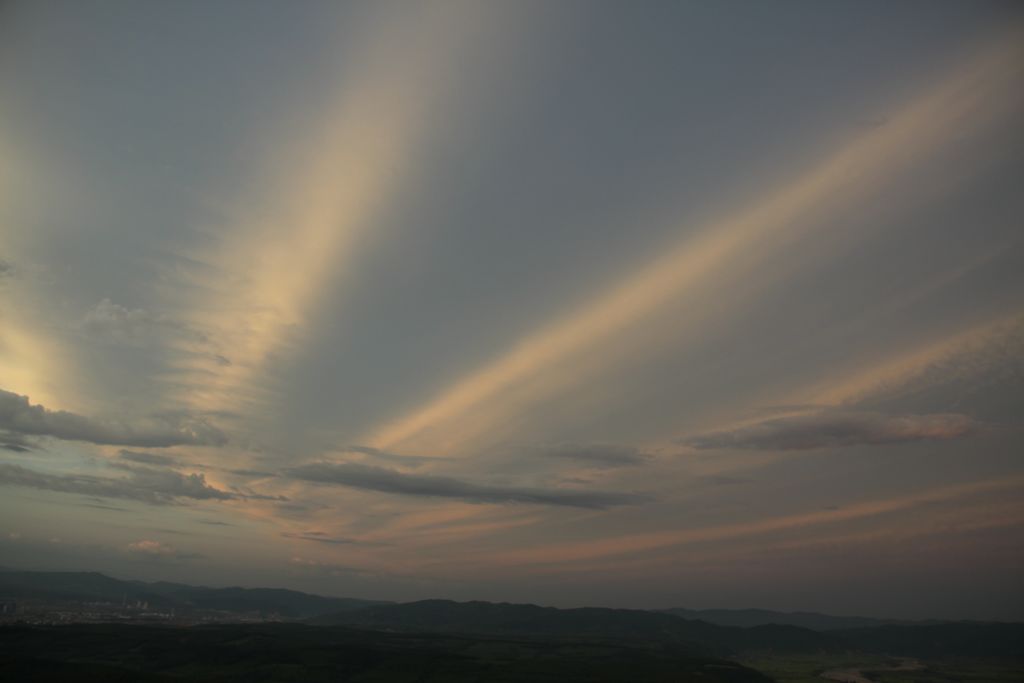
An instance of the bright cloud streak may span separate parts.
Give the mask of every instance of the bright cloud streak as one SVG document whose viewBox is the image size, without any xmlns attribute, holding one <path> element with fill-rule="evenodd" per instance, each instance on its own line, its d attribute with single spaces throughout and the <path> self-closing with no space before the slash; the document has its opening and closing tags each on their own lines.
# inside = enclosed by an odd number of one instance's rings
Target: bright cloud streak
<svg viewBox="0 0 1024 683">
<path fill-rule="evenodd" d="M 972 371 L 994 369 L 979 367 L 980 364 L 991 363 L 992 359 L 971 359 L 977 350 L 994 341 L 1007 337 L 1024 325 L 1024 315 L 1019 311 L 1006 316 L 974 326 L 945 338 L 929 342 L 917 348 L 897 354 L 876 364 L 856 370 L 845 376 L 807 389 L 795 396 L 792 402 L 820 403 L 829 405 L 850 404 L 880 393 L 890 394 L 924 374 L 933 365 L 950 359 L 963 358 Z"/>
<path fill-rule="evenodd" d="M 687 239 L 647 268 L 597 297 L 592 304 L 519 341 L 506 355 L 455 383 L 423 406 L 381 428 L 370 441 L 383 449 L 421 448 L 451 450 L 459 445 L 449 432 L 470 429 L 480 432 L 508 417 L 508 404 L 502 393 L 546 373 L 565 373 L 561 366 L 583 350 L 629 330 L 632 323 L 679 296 L 698 295 L 707 281 L 719 275 L 737 256 L 752 249 L 771 250 L 771 240 L 791 239 L 801 216 L 825 203 L 849 202 L 869 189 L 884 186 L 905 164 L 940 145 L 968 122 L 976 126 L 994 113 L 1004 113 L 1014 98 L 1007 96 L 1024 60 L 1024 44 L 1016 33 L 973 60 L 892 117 L 888 123 L 863 135 L 808 173 L 766 199 L 728 219 L 699 230 L 695 239 Z"/>
<path fill-rule="evenodd" d="M 925 504 L 940 502 L 986 493 L 1019 488 L 1024 484 L 1024 477 L 1014 477 L 950 486 L 891 499 L 868 501 L 833 510 L 826 510 L 775 517 L 757 521 L 700 528 L 644 533 L 593 540 L 553 544 L 499 553 L 488 560 L 498 565 L 554 564 L 636 553 L 691 543 L 723 540 L 859 519 L 905 510 Z"/>
<path fill-rule="evenodd" d="M 260 398 L 259 377 L 269 357 L 282 352 L 310 325 L 309 314 L 321 293 L 341 280 L 359 239 L 370 236 L 381 213 L 401 189 L 429 135 L 432 123 L 444 119 L 440 112 L 457 80 L 458 68 L 482 34 L 476 10 L 457 2 L 425 5 L 396 17 L 383 29 L 391 38 L 383 44 L 368 40 L 365 53 L 352 58 L 361 68 L 354 81 L 345 81 L 320 122 L 295 153 L 292 147 L 271 162 L 278 179 L 270 190 L 269 208 L 255 216 L 244 216 L 227 230 L 227 238 L 209 261 L 214 275 L 191 304 L 187 323 L 206 332 L 229 363 L 210 362 L 208 354 L 198 357 L 199 367 L 184 368 L 197 374 L 186 390 L 186 401 L 193 409 L 242 409 L 238 402 Z M 208 260 L 201 254 L 192 254 L 196 261 Z"/>
</svg>

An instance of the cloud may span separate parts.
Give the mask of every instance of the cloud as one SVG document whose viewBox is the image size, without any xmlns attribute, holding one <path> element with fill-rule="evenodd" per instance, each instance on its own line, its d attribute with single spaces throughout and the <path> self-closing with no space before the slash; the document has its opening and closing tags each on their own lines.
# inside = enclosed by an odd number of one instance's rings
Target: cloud
<svg viewBox="0 0 1024 683">
<path fill-rule="evenodd" d="M 109 341 L 126 344 L 144 344 L 156 338 L 171 336 L 201 342 L 206 341 L 206 336 L 183 323 L 142 309 L 130 309 L 114 303 L 109 299 L 104 299 L 86 314 L 82 327 L 86 332 Z"/>
<path fill-rule="evenodd" d="M 814 414 L 770 419 L 735 429 L 696 435 L 680 439 L 680 443 L 699 449 L 717 449 L 800 450 L 900 443 L 929 440 L 947 440 L 966 436 L 978 430 L 977 423 L 963 414 L 890 415 L 868 412 L 824 412 Z"/>
<path fill-rule="evenodd" d="M 0 282 L 9 277 L 13 277 L 15 271 L 13 266 L 10 262 L 0 259 Z"/>
<path fill-rule="evenodd" d="M 369 456 L 413 468 L 419 467 L 429 462 L 447 461 L 449 458 L 433 456 L 419 456 L 398 454 L 367 446 L 351 445 L 344 448 L 344 452 L 355 453 Z"/>
<path fill-rule="evenodd" d="M 815 509 L 805 512 L 718 525 L 689 528 L 669 528 L 657 531 L 639 532 L 590 540 L 540 544 L 532 547 L 514 549 L 490 555 L 486 561 L 493 566 L 508 566 L 534 564 L 556 567 L 560 564 L 611 556 L 633 555 L 668 547 L 756 536 L 877 517 L 925 506 L 932 506 L 959 499 L 977 496 L 988 496 L 996 492 L 1019 489 L 1024 479 L 1018 476 L 976 481 L 906 494 L 897 497 L 862 501 L 834 510 Z"/>
<path fill-rule="evenodd" d="M 115 506 L 106 505 L 99 503 L 80 503 L 79 506 L 118 512 L 128 512 L 130 511 L 126 508 Z"/>
<path fill-rule="evenodd" d="M 128 544 L 128 549 L 133 552 L 155 555 L 171 555 L 175 553 L 174 548 L 158 541 L 148 540 L 141 540 Z"/>
<path fill-rule="evenodd" d="M 980 388 L 1009 383 L 1016 385 L 1024 378 L 1024 316 L 1018 310 L 962 329 L 948 336 L 932 339 L 922 345 L 856 369 L 846 377 L 830 377 L 818 386 L 808 387 L 798 398 L 799 402 L 829 405 L 874 405 L 925 393 L 932 390 L 940 390 L 956 395 L 963 396 Z"/>
<path fill-rule="evenodd" d="M 248 497 L 243 495 L 215 488 L 207 483 L 202 473 L 184 474 L 168 470 L 133 469 L 128 477 L 118 478 L 76 474 L 54 474 L 40 472 L 12 464 L 0 464 L 0 485 L 13 485 L 53 491 L 111 498 L 125 499 L 160 505 L 175 504 L 181 499 L 206 500 L 231 500 Z"/>
<path fill-rule="evenodd" d="M 195 553 L 184 553 L 179 551 L 174 547 L 159 541 L 144 539 L 127 544 L 127 548 L 129 552 L 140 555 L 156 558 L 195 559 L 201 559 L 205 556 Z"/>
<path fill-rule="evenodd" d="M 218 489 L 207 484 L 204 475 L 200 473 L 184 474 L 167 470 L 137 469 L 131 472 L 131 481 L 142 488 L 154 491 L 164 496 L 190 498 L 200 500 L 228 500 L 241 497 L 237 494 Z"/>
<path fill-rule="evenodd" d="M 562 445 L 540 447 L 538 450 L 543 456 L 576 460 L 600 467 L 619 467 L 640 465 L 648 462 L 652 456 L 634 447 L 609 444 L 560 444 Z"/>
<path fill-rule="evenodd" d="M 156 466 L 176 467 L 179 464 L 176 458 L 167 455 L 121 450 L 119 454 L 121 458 L 132 462 Z"/>
<path fill-rule="evenodd" d="M 334 484 L 360 489 L 410 496 L 452 498 L 474 503 L 524 503 L 601 509 L 615 506 L 635 504 L 647 501 L 647 497 L 639 494 L 565 489 L 546 489 L 478 484 L 449 477 L 407 474 L 388 469 L 358 464 L 345 464 L 322 462 L 290 468 L 284 473 L 293 478 L 323 484 Z"/>
<path fill-rule="evenodd" d="M 344 565 L 324 562 L 317 560 L 296 556 L 289 559 L 289 564 L 306 570 L 331 576 L 362 577 L 369 577 L 374 575 L 366 570 Z"/>
<path fill-rule="evenodd" d="M 300 533 L 290 532 L 284 532 L 280 535 L 287 538 L 336 545 L 346 545 L 359 543 L 359 541 L 353 539 L 338 537 L 332 537 L 324 532 L 314 531 L 309 531 Z"/>
<path fill-rule="evenodd" d="M 220 470 L 239 476 L 250 477 L 267 478 L 276 476 L 271 472 L 261 470 L 245 469 L 225 469 Z M 214 469 L 221 469 L 219 468 L 211 468 Z"/>
<path fill-rule="evenodd" d="M 24 437 L 16 433 L 4 432 L 0 432 L 0 448 L 14 452 L 23 453 L 34 450 L 34 446 Z"/>
<path fill-rule="evenodd" d="M 205 524 L 213 526 L 235 526 L 235 525 L 224 521 L 207 519 L 203 519 L 198 522 Z"/>
<path fill-rule="evenodd" d="M 509 421 L 525 405 L 535 405 L 608 365 L 585 360 L 599 354 L 591 350 L 624 334 L 635 335 L 639 321 L 685 299 L 693 303 L 695 313 L 688 323 L 696 334 L 696 316 L 712 308 L 721 316 L 720 289 L 725 272 L 731 280 L 742 274 L 756 286 L 755 275 L 769 282 L 777 277 L 779 257 L 773 261 L 766 250 L 757 261 L 774 263 L 767 271 L 740 265 L 754 243 L 767 250 L 787 249 L 795 240 L 826 225 L 828 221 L 804 219 L 829 206 L 842 206 L 886 187 L 906 172 L 911 162 L 949 142 L 954 131 L 963 131 L 965 121 L 986 122 L 997 111 L 1003 116 L 1015 103 L 1005 94 L 1017 77 L 1018 41 L 1000 42 L 957 68 L 949 78 L 921 93 L 891 115 L 888 124 L 865 132 L 786 184 L 706 226 L 687 231 L 679 243 L 659 252 L 652 262 L 598 294 L 574 312 L 554 319 L 534 332 L 512 340 L 506 352 L 459 379 L 411 411 L 380 426 L 369 442 L 381 448 L 425 447 L 443 443 L 450 450 Z M 516 392 L 523 392 L 524 399 L 510 400 Z M 752 268 L 751 273 L 737 272 L 737 267 Z"/>
<path fill-rule="evenodd" d="M 697 479 L 702 483 L 714 486 L 732 486 L 747 483 L 751 480 L 745 478 L 726 475 L 709 475 L 700 477 Z"/>
<path fill-rule="evenodd" d="M 83 441 L 101 445 L 117 445 L 158 448 L 179 445 L 206 445 L 219 446 L 225 444 L 227 440 L 224 433 L 201 418 L 178 415 L 153 416 L 139 420 L 131 424 L 119 421 L 99 420 L 64 411 L 51 411 L 40 405 L 32 405 L 28 397 L 0 389 L 0 429 L 23 435 L 52 437 L 64 440 Z"/>
</svg>

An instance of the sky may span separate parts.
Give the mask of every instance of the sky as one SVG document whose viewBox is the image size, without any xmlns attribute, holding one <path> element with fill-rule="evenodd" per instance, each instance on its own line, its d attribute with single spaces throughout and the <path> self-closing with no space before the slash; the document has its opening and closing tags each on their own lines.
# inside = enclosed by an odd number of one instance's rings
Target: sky
<svg viewBox="0 0 1024 683">
<path fill-rule="evenodd" d="M 912 618 L 1024 619 L 1024 126 L 1024 4 L 1006 1 L 567 2 L 444 0 L 363 2 L 14 0 L 0 10 L 0 565 L 15 568 L 103 571 L 119 577 L 213 585 L 278 586 L 325 594 L 398 600 L 434 597 L 617 607 L 765 608 Z"/>
</svg>

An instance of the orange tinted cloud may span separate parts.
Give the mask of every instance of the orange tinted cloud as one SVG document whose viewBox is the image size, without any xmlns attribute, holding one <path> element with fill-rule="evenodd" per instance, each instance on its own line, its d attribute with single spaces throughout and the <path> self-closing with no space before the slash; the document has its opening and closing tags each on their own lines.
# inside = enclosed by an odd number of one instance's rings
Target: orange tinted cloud
<svg viewBox="0 0 1024 683">
<path fill-rule="evenodd" d="M 834 510 L 823 510 L 713 527 L 641 533 L 602 539 L 552 544 L 499 553 L 489 559 L 496 564 L 507 565 L 534 564 L 554 564 L 636 553 L 691 543 L 731 539 L 853 520 L 895 512 L 927 504 L 1003 490 L 1010 490 L 1024 486 L 1024 477 L 1008 477 L 940 488 L 896 498 L 863 502 Z"/>
</svg>

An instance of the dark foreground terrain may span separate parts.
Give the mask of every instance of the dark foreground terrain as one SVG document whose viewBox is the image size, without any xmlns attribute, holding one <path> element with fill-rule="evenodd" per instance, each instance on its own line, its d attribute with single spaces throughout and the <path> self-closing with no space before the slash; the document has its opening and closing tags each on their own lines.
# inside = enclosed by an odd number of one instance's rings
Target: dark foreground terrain
<svg viewBox="0 0 1024 683">
<path fill-rule="evenodd" d="M 988 622 L 900 622 L 804 613 L 788 614 L 755 610 L 716 610 L 707 615 L 719 624 L 695 619 L 689 610 L 648 611 L 600 608 L 560 609 L 524 604 L 430 600 L 402 603 L 324 597 L 281 589 L 221 588 L 117 580 L 98 573 L 0 572 L 0 681 L 483 681 L 661 681 L 821 683 L 825 680 L 884 683 L 969 683 L 1024 682 L 1024 624 Z"/>
<path fill-rule="evenodd" d="M 97 624 L 59 626 L 14 625 L 0 628 L 0 676 L 3 680 L 48 682 L 137 681 L 341 682 L 524 681 L 700 681 L 706 683 L 766 683 L 772 679 L 748 667 L 722 659 L 698 656 L 665 644 L 625 644 L 586 639 L 542 639 L 400 634 L 292 624 L 219 625 L 182 627 Z"/>
</svg>

